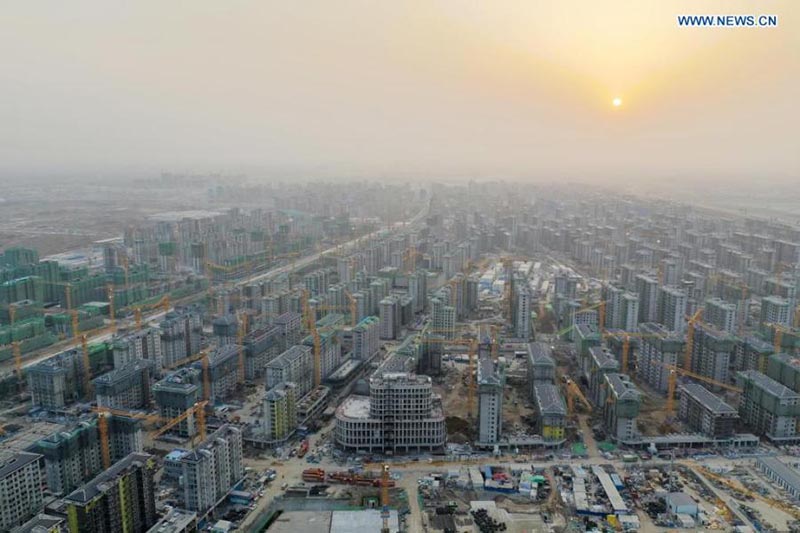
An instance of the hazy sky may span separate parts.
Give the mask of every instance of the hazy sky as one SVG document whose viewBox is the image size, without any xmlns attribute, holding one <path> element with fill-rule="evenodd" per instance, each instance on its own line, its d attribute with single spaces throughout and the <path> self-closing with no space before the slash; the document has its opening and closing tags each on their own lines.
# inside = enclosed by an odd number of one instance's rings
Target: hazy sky
<svg viewBox="0 0 800 533">
<path fill-rule="evenodd" d="M 800 103 L 800 6 L 796 0 L 708 1 L 699 0 L 405 1 L 253 1 L 217 0 L 56 1 L 4 0 L 0 9 L 0 177 L 38 173 L 116 175 L 182 171 L 246 172 L 259 177 L 294 175 L 521 177 L 626 180 L 680 178 L 800 179 Z M 676 14 L 742 13 L 779 15 L 779 28 L 678 28 Z M 616 96 L 624 100 L 617 110 L 610 104 Z"/>
</svg>

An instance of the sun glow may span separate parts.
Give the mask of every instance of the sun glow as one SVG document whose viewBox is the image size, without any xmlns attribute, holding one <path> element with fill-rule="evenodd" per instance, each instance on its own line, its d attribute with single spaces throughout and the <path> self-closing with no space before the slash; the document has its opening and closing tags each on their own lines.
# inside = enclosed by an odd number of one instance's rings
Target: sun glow
<svg viewBox="0 0 800 533">
<path fill-rule="evenodd" d="M 612 105 L 615 107 L 620 107 L 622 104 L 623 103 L 621 98 L 617 97 L 615 97 L 612 101 Z"/>
</svg>

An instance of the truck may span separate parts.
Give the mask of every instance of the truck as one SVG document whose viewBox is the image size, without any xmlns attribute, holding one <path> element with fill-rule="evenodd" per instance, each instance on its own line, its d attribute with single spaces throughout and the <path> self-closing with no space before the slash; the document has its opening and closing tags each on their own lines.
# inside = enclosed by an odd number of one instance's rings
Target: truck
<svg viewBox="0 0 800 533">
<path fill-rule="evenodd" d="M 301 443 L 297 452 L 297 457 L 300 458 L 304 457 L 306 453 L 307 453 L 309 448 L 309 444 L 308 439 L 304 439 Z"/>
</svg>

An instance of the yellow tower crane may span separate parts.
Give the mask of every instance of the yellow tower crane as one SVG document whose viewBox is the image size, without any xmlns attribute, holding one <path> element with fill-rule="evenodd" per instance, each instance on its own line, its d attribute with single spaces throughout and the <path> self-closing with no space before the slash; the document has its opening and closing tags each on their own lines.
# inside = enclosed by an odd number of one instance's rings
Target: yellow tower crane
<svg viewBox="0 0 800 533">
<path fill-rule="evenodd" d="M 304 321 L 313 341 L 313 355 L 314 377 L 314 387 L 320 386 L 322 380 L 321 357 L 321 339 L 316 327 L 316 320 L 312 315 L 308 300 L 309 296 L 308 290 L 302 288 L 302 301 L 301 299 Z"/>
<path fill-rule="evenodd" d="M 433 343 L 437 343 L 445 345 L 460 345 L 468 347 L 468 377 L 467 381 L 468 395 L 467 409 L 470 417 L 474 417 L 474 409 L 476 390 L 476 386 L 475 365 L 479 341 L 476 339 L 450 339 L 426 336 L 423 340 L 418 337 L 418 342 Z M 429 332 L 434 330 L 425 330 Z"/>
<path fill-rule="evenodd" d="M 390 473 L 388 464 L 384 464 L 382 469 L 381 482 L 381 508 L 382 526 L 381 533 L 390 533 L 389 520 L 390 516 L 389 507 L 389 487 Z"/>
<path fill-rule="evenodd" d="M 81 335 L 82 362 L 83 370 L 83 374 L 84 390 L 86 395 L 87 401 L 91 401 L 93 397 L 93 388 L 91 378 L 91 366 L 89 354 L 88 341 L 87 335 Z"/>
<path fill-rule="evenodd" d="M 245 365 L 244 342 L 245 335 L 247 334 L 248 320 L 248 314 L 244 312 L 240 314 L 240 318 L 237 335 L 238 345 L 239 350 L 238 357 L 238 380 L 239 384 L 244 384 L 245 380 Z"/>
<path fill-rule="evenodd" d="M 110 327 L 112 332 L 116 330 L 116 322 L 114 301 L 115 297 L 114 289 L 113 285 L 107 285 L 107 292 L 109 303 L 109 309 Z"/>
<path fill-rule="evenodd" d="M 22 392 L 24 385 L 23 376 L 22 361 L 21 346 L 20 341 L 14 340 L 12 343 L 12 351 L 17 379 L 19 392 Z M 12 329 L 12 336 L 13 334 L 13 328 L 15 323 L 16 311 L 16 306 L 12 303 L 9 307 L 9 311 L 10 325 Z"/>
<path fill-rule="evenodd" d="M 696 323 L 702 319 L 703 308 L 699 308 L 688 320 L 687 329 L 687 337 L 684 361 L 684 369 L 691 372 L 692 364 L 692 359 L 694 339 L 694 328 Z"/>
<path fill-rule="evenodd" d="M 135 317 L 136 329 L 141 330 L 143 325 L 142 320 L 142 312 L 160 307 L 166 315 L 171 310 L 171 301 L 169 295 L 165 295 L 155 303 L 136 308 L 134 312 Z"/>
</svg>

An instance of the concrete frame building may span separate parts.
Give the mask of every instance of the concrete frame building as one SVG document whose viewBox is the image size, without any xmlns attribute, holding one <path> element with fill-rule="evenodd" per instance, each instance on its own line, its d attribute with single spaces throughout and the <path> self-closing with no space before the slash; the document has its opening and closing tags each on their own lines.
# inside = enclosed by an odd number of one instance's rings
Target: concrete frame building
<svg viewBox="0 0 800 533">
<path fill-rule="evenodd" d="M 44 505 L 43 493 L 44 485 L 44 463 L 43 458 L 40 454 L 25 452 L 19 452 L 0 462 L 0 530 L 8 531 L 23 524 L 38 513 Z"/>
<path fill-rule="evenodd" d="M 353 345 L 352 348 L 352 355 L 353 359 L 362 360 L 369 360 L 377 353 L 381 346 L 380 335 L 380 321 L 378 317 L 371 316 L 363 318 L 352 330 Z"/>
<path fill-rule="evenodd" d="M 738 412 L 732 407 L 698 383 L 686 383 L 680 387 L 679 416 L 692 429 L 714 439 L 723 439 L 731 437 L 734 433 L 736 424 L 739 418 Z"/>
<path fill-rule="evenodd" d="M 670 371 L 670 367 L 677 367 L 684 351 L 684 343 L 683 338 L 670 331 L 660 323 L 642 323 L 639 331 L 644 335 L 639 340 L 639 347 L 637 373 L 648 385 L 661 392 L 667 392 Z"/>
<path fill-rule="evenodd" d="M 686 323 L 685 318 L 687 302 L 687 296 L 684 290 L 669 286 L 661 286 L 659 290 L 657 318 L 658 317 L 657 321 L 665 326 L 668 330 L 682 336 L 685 331 Z"/>
<path fill-rule="evenodd" d="M 228 424 L 222 426 L 192 451 L 183 456 L 180 460 L 183 467 L 182 482 L 184 509 L 196 512 L 201 517 L 215 506 L 244 476 L 244 468 L 242 463 L 243 451 L 242 432 L 236 427 Z"/>
<path fill-rule="evenodd" d="M 245 372 L 245 378 L 252 381 L 261 378 L 265 375 L 267 364 L 281 353 L 280 344 L 280 329 L 276 326 L 268 326 L 256 329 L 247 334 L 244 338 Z"/>
<path fill-rule="evenodd" d="M 56 411 L 62 410 L 69 404 L 87 395 L 82 381 L 83 369 L 82 356 L 75 348 L 56 355 L 26 369 L 28 380 L 28 387 L 32 397 L 32 404 L 47 410 Z"/>
<path fill-rule="evenodd" d="M 505 376 L 504 368 L 498 363 L 493 362 L 489 357 L 479 359 L 477 367 L 478 403 L 478 441 L 483 444 L 493 444 L 499 441 L 502 431 L 502 417 Z"/>
<path fill-rule="evenodd" d="M 615 440 L 624 442 L 636 439 L 639 434 L 636 422 L 639 413 L 641 402 L 641 393 L 627 375 L 615 373 L 605 374 L 606 385 L 602 403 L 603 419 L 610 436 Z"/>
<path fill-rule="evenodd" d="M 380 324 L 380 338 L 384 340 L 392 340 L 397 338 L 400 331 L 400 320 L 399 299 L 392 295 L 380 300 L 379 304 Z"/>
<path fill-rule="evenodd" d="M 152 455 L 141 453 L 134 453 L 117 462 L 90 481 L 64 498 L 67 509 L 67 522 L 70 533 L 116 533 L 122 531 L 146 531 L 159 519 L 156 511 L 154 475 L 156 468 L 155 460 Z"/>
<path fill-rule="evenodd" d="M 552 354 L 552 350 L 549 344 L 542 342 L 535 342 L 527 344 L 527 377 L 530 397 L 533 401 L 534 395 L 534 387 L 540 383 L 554 383 L 555 379 L 555 363 Z"/>
<path fill-rule="evenodd" d="M 658 322 L 658 289 L 659 287 L 658 280 L 646 274 L 637 274 L 634 279 L 635 286 L 639 299 L 639 318 L 638 322 Z"/>
<path fill-rule="evenodd" d="M 743 422 L 749 426 L 756 434 L 765 436 L 773 442 L 791 442 L 800 439 L 797 430 L 800 419 L 800 395 L 773 379 L 759 372 L 752 370 L 737 373 L 737 381 L 743 392 L 739 407 L 739 413 Z"/>
<path fill-rule="evenodd" d="M 97 417 L 82 421 L 37 441 L 30 449 L 43 456 L 48 492 L 57 495 L 65 495 L 102 471 L 101 449 Z M 110 415 L 108 421 L 109 449 L 112 462 L 118 461 L 131 453 L 141 452 L 143 448 L 141 421 L 134 418 Z"/>
<path fill-rule="evenodd" d="M 735 334 L 737 330 L 737 306 L 717 297 L 705 299 L 703 315 L 703 320 L 713 326 L 717 329 L 731 334 Z"/>
<path fill-rule="evenodd" d="M 280 349 L 285 352 L 290 347 L 299 344 L 303 336 L 302 332 L 303 328 L 302 316 L 299 312 L 288 311 L 274 319 L 274 325 L 279 328 L 281 340 Z"/>
<path fill-rule="evenodd" d="M 454 339 L 455 335 L 456 311 L 455 307 L 448 304 L 448 300 L 438 292 L 435 295 L 429 298 L 429 305 L 431 310 L 432 326 L 434 332 L 443 336 L 448 339 Z"/>
<path fill-rule="evenodd" d="M 777 324 L 789 328 L 792 324 L 792 310 L 790 302 L 786 299 L 779 296 L 768 296 L 761 299 L 761 308 L 760 323 L 762 330 L 768 330 L 770 324 Z"/>
<path fill-rule="evenodd" d="M 202 399 L 202 374 L 200 370 L 193 367 L 185 367 L 172 373 L 153 385 L 152 391 L 161 419 L 172 419 L 184 413 Z M 173 431 L 186 438 L 192 437 L 196 434 L 197 430 L 193 412 L 189 416 L 174 427 Z"/>
<path fill-rule="evenodd" d="M 164 368 L 171 367 L 184 360 L 200 352 L 202 332 L 202 318 L 199 312 L 193 308 L 177 308 L 171 312 L 166 314 L 159 326 L 161 331 L 161 355 Z"/>
<path fill-rule="evenodd" d="M 774 349 L 773 344 L 767 342 L 757 337 L 749 336 L 739 340 L 735 347 L 735 355 L 736 359 L 734 367 L 740 370 L 757 370 L 765 374 L 770 357 L 774 354 Z"/>
<path fill-rule="evenodd" d="M 613 355 L 608 349 L 598 346 L 594 346 L 588 348 L 583 357 L 580 358 L 582 371 L 588 383 L 589 394 L 589 398 L 594 405 L 600 405 L 603 394 L 602 389 L 605 383 L 605 375 L 611 373 L 618 373 L 620 369 L 619 363 Z"/>
<path fill-rule="evenodd" d="M 513 326 L 514 338 L 526 341 L 532 340 L 533 326 L 531 316 L 532 301 L 533 297 L 530 288 L 526 285 L 520 283 L 514 285 L 513 318 Z"/>
<path fill-rule="evenodd" d="M 338 446 L 346 450 L 361 451 L 404 452 L 428 450 L 433 451 L 443 447 L 446 439 L 445 420 L 439 400 L 433 396 L 431 377 L 404 373 L 384 373 L 370 378 L 370 397 L 350 396 L 337 408 L 336 415 L 335 439 Z"/>
<path fill-rule="evenodd" d="M 121 368 L 133 361 L 144 360 L 150 360 L 157 376 L 163 367 L 163 360 L 161 352 L 162 344 L 160 332 L 154 328 L 145 328 L 140 331 L 136 331 L 115 337 L 112 342 L 114 365 L 115 370 Z"/>
<path fill-rule="evenodd" d="M 729 382 L 729 369 L 736 342 L 736 338 L 707 324 L 695 323 L 692 327 L 694 327 L 694 337 L 691 364 L 691 371 L 719 382 L 725 383 Z M 712 386 L 717 390 L 720 387 Z"/>
<path fill-rule="evenodd" d="M 296 386 L 292 382 L 278 384 L 267 391 L 262 404 L 263 414 L 262 418 L 263 424 L 262 433 L 267 442 L 282 442 L 286 440 L 294 433 L 298 422 L 296 404 L 297 399 L 295 395 Z"/>
<path fill-rule="evenodd" d="M 567 413 L 567 409 L 564 400 L 555 384 L 546 382 L 538 382 L 533 387 L 533 398 L 537 416 L 537 426 L 542 436 L 545 441 L 559 441 L 565 439 L 565 430 Z"/>
<path fill-rule="evenodd" d="M 313 362 L 312 347 L 301 345 L 291 347 L 267 365 L 266 376 L 266 388 L 270 389 L 284 382 L 293 382 L 296 386 L 296 398 L 301 398 L 311 391 L 314 382 L 313 371 Z"/>
<path fill-rule="evenodd" d="M 231 344 L 218 347 L 208 354 L 210 383 L 211 387 L 209 400 L 213 403 L 219 402 L 231 396 L 236 389 L 238 381 L 238 346 Z M 201 363 L 195 363 L 196 366 Z"/>
<path fill-rule="evenodd" d="M 766 368 L 766 374 L 771 378 L 782 384 L 795 392 L 800 393 L 800 357 L 792 356 L 786 353 L 770 354 Z"/>
<path fill-rule="evenodd" d="M 151 402 L 150 381 L 151 371 L 154 365 L 153 360 L 137 359 L 127 362 L 122 366 L 95 378 L 93 382 L 98 406 L 123 410 L 131 410 L 149 408 Z"/>
</svg>

